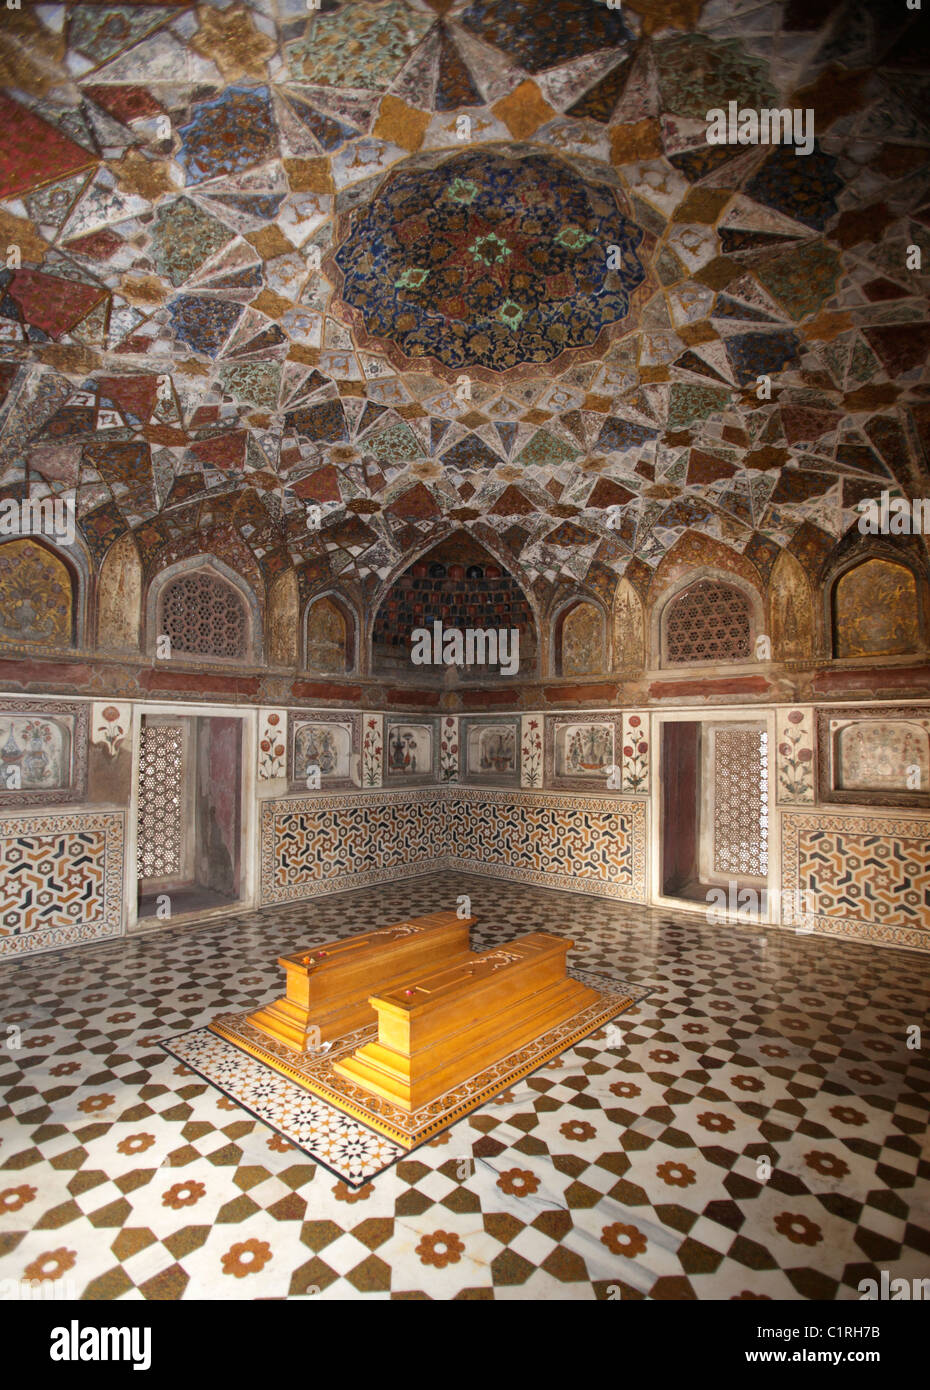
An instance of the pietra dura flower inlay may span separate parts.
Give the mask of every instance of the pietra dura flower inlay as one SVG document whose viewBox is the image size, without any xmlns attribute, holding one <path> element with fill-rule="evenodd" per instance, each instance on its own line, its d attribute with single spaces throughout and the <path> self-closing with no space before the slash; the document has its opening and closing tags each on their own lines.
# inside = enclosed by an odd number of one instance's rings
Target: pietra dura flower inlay
<svg viewBox="0 0 930 1390">
<path fill-rule="evenodd" d="M 524 363 L 550 363 L 569 349 L 591 347 L 604 329 L 627 319 L 633 292 L 646 278 L 637 253 L 644 233 L 625 217 L 611 188 L 586 180 L 565 161 L 548 155 L 468 150 L 431 169 L 401 170 L 389 176 L 371 203 L 357 214 L 334 260 L 343 277 L 342 300 L 358 315 L 371 338 L 411 359 L 431 358 L 451 370 L 475 366 L 500 372 Z"/>
</svg>

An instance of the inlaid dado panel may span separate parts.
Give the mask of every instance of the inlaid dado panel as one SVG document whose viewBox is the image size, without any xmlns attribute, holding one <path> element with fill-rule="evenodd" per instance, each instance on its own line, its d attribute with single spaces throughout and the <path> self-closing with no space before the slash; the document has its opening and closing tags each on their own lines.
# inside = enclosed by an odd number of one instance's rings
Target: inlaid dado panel
<svg viewBox="0 0 930 1390">
<path fill-rule="evenodd" d="M 123 813 L 81 813 L 0 818 L 0 958 L 97 941 L 118 935 L 121 929 L 124 835 Z"/>
<path fill-rule="evenodd" d="M 627 901 L 645 902 L 646 803 L 640 800 L 521 792 L 449 791 L 446 803 L 445 846 L 452 865 L 460 869 Z"/>
<path fill-rule="evenodd" d="M 261 904 L 284 902 L 350 888 L 361 887 L 398 877 L 427 872 L 443 864 L 442 823 L 442 792 L 424 789 L 420 792 L 381 792 L 282 799 L 265 802 L 262 807 L 261 844 Z"/>
<path fill-rule="evenodd" d="M 791 812 L 782 817 L 783 888 L 792 903 L 803 903 L 813 931 L 923 950 L 930 950 L 930 820 L 869 815 Z"/>
</svg>

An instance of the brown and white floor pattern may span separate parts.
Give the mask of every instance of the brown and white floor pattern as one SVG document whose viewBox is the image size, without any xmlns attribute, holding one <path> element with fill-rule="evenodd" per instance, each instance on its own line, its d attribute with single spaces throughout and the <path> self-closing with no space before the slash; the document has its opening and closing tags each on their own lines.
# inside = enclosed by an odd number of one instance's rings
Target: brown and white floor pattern
<svg viewBox="0 0 930 1390">
<path fill-rule="evenodd" d="M 89 1299 L 264 1298 L 453 1298 L 856 1299 L 864 1277 L 923 1278 L 930 1272 L 930 1150 L 928 1146 L 930 957 L 755 927 L 706 926 L 702 919 L 462 875 L 443 874 L 266 911 L 196 929 L 170 928 L 125 942 L 7 964 L 0 976 L 0 1281 L 51 1280 L 62 1296 Z M 480 921 L 472 945 L 481 950 L 533 929 L 574 936 L 573 965 L 653 988 L 637 1007 L 355 1192 L 159 1049 L 162 1039 L 204 1025 L 218 1012 L 253 1007 L 279 990 L 278 954 L 454 904 L 466 892 Z M 923 1028 L 923 1049 L 906 1045 L 913 1024 Z"/>
</svg>

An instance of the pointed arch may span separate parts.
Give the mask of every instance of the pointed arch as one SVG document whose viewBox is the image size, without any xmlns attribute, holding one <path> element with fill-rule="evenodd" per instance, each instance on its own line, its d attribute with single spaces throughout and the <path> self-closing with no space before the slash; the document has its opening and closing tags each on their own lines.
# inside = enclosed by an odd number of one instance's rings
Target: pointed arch
<svg viewBox="0 0 930 1390">
<path fill-rule="evenodd" d="M 618 584 L 613 603 L 614 668 L 618 670 L 636 672 L 641 671 L 645 664 L 644 615 L 643 605 L 639 595 L 629 580 L 623 577 Z"/>
<path fill-rule="evenodd" d="M 303 624 L 303 664 L 305 669 L 322 674 L 351 674 L 357 665 L 359 619 L 355 606 L 337 589 L 328 589 L 314 595 L 306 605 Z"/>
<path fill-rule="evenodd" d="M 172 655 L 198 662 L 232 662 L 242 665 L 260 664 L 262 657 L 262 639 L 259 607 L 254 595 L 241 577 L 216 556 L 200 554 L 168 566 L 153 579 L 146 598 L 146 651 L 152 656 L 156 655 L 159 637 L 170 637 Z"/>
<path fill-rule="evenodd" d="M 83 641 L 84 586 L 81 573 L 69 555 L 43 538 L 29 535 L 11 538 L 0 543 L 0 641 L 15 644 L 23 643 L 56 648 L 73 648 Z"/>
<path fill-rule="evenodd" d="M 815 643 L 815 621 L 811 588 L 803 567 L 789 551 L 782 550 L 773 568 L 768 588 L 769 624 L 768 628 L 772 641 L 772 653 L 775 661 L 789 661 L 809 659 L 813 656 Z"/>
<path fill-rule="evenodd" d="M 555 676 L 576 676 L 605 673 L 608 665 L 607 648 L 607 614 L 602 605 L 586 595 L 575 595 L 562 602 L 552 615 L 551 664 Z"/>
</svg>

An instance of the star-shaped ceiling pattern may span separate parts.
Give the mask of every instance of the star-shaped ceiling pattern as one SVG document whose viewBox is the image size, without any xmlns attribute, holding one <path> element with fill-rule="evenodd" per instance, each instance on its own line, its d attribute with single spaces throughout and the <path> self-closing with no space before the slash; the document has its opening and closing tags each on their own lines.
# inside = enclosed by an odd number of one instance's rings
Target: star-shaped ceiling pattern
<svg viewBox="0 0 930 1390">
<path fill-rule="evenodd" d="M 0 493 L 76 492 L 80 530 L 97 564 L 116 539 L 133 532 L 146 570 L 207 549 L 259 583 L 297 566 L 305 587 L 337 579 L 372 590 L 424 548 L 462 526 L 541 591 L 566 581 L 607 595 L 623 574 L 642 590 L 664 555 L 685 536 L 695 557 L 703 537 L 740 553 L 765 580 L 785 547 L 813 574 L 857 518 L 856 503 L 881 491 L 925 492 L 930 401 L 927 295 L 930 242 L 930 85 L 922 16 L 899 5 L 628 0 L 620 13 L 592 0 L 390 0 L 307 9 L 304 0 L 226 5 L 64 4 L 5 14 L 0 52 L 0 246 L 8 248 L 0 281 Z M 817 143 L 805 158 L 788 146 L 709 146 L 705 114 L 728 104 L 813 108 Z"/>
</svg>

